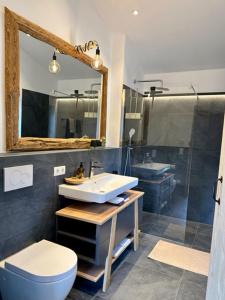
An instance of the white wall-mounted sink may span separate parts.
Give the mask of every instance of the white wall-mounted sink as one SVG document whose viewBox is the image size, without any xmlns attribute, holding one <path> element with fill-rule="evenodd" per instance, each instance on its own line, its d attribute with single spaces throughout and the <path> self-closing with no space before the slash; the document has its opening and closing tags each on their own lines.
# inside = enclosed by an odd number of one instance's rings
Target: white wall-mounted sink
<svg viewBox="0 0 225 300">
<path fill-rule="evenodd" d="M 171 168 L 171 166 L 170 164 L 158 163 L 153 162 L 151 163 L 140 163 L 132 166 L 132 167 L 134 171 L 137 176 L 143 176 L 152 174 L 153 175 L 159 175 L 165 172 Z"/>
<path fill-rule="evenodd" d="M 74 186 L 70 185 L 64 184 L 59 185 L 59 195 L 72 199 L 81 201 L 88 202 L 104 203 L 114 198 L 120 194 L 138 185 L 138 178 L 119 175 L 107 173 L 103 173 L 98 175 L 94 176 L 86 181 L 82 184 Z"/>
</svg>

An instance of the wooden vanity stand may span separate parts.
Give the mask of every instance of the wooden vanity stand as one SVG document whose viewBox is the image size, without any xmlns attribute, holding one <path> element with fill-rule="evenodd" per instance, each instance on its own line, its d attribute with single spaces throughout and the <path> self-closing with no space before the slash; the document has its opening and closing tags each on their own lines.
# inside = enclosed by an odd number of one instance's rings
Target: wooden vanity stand
<svg viewBox="0 0 225 300">
<path fill-rule="evenodd" d="M 77 275 L 93 282 L 97 282 L 104 274 L 103 287 L 103 291 L 106 291 L 110 284 L 111 271 L 112 265 L 130 244 L 133 243 L 134 252 L 138 249 L 139 241 L 139 221 L 142 209 L 142 197 L 144 193 L 139 191 L 129 190 L 127 192 L 129 196 L 126 202 L 119 206 L 106 203 L 102 204 L 91 203 L 76 201 L 73 204 L 61 209 L 56 212 L 57 220 L 57 241 L 61 244 L 73 249 L 78 254 L 78 271 Z M 126 246 L 117 251 L 117 255 L 113 254 L 114 247 L 126 238 L 128 238 Z"/>
</svg>

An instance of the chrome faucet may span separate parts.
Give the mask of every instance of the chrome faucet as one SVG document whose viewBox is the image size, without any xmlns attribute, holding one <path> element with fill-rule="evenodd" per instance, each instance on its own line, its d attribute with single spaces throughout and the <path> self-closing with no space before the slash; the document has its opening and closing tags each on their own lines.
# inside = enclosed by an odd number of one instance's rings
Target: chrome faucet
<svg viewBox="0 0 225 300">
<path fill-rule="evenodd" d="M 91 177 L 94 176 L 94 169 L 103 169 L 103 164 L 96 161 L 94 161 L 90 160 L 89 174 L 89 178 L 93 178 Z"/>
</svg>

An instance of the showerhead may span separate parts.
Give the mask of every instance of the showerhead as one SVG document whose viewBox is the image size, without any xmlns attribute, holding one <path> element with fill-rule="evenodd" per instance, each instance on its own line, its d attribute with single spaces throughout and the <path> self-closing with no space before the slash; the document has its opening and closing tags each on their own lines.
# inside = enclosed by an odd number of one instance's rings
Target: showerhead
<svg viewBox="0 0 225 300">
<path fill-rule="evenodd" d="M 129 144 L 131 147 L 131 142 L 132 138 L 135 133 L 135 129 L 133 128 L 131 128 L 129 132 Z"/>
<path fill-rule="evenodd" d="M 83 92 L 86 94 L 94 95 L 98 94 L 98 91 L 97 90 L 87 90 Z"/>
<path fill-rule="evenodd" d="M 169 91 L 171 89 L 167 88 L 161 87 L 156 87 L 156 90 L 163 91 Z"/>
<path fill-rule="evenodd" d="M 129 132 L 129 135 L 130 141 L 135 133 L 135 129 L 133 128 L 131 128 Z"/>
<path fill-rule="evenodd" d="M 152 92 L 156 92 L 160 93 L 161 92 L 162 93 L 164 91 L 169 91 L 169 88 L 160 87 L 156 86 L 150 86 L 150 91 Z"/>
</svg>

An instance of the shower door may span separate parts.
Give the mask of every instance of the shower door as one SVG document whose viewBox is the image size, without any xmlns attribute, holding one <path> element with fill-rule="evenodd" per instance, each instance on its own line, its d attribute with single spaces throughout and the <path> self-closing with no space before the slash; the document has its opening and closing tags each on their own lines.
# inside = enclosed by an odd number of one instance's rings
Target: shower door
<svg viewBox="0 0 225 300">
<path fill-rule="evenodd" d="M 122 170 L 124 170 L 124 163 L 127 152 L 126 141 L 126 134 L 132 127 L 136 129 L 130 153 L 130 163 L 129 175 L 139 177 L 139 189 L 145 191 L 142 227 L 143 232 L 169 238 L 209 252 L 214 209 L 214 203 L 212 199 L 212 192 L 214 180 L 217 176 L 219 161 L 225 99 L 225 95 L 195 95 L 193 88 L 177 88 L 173 94 L 154 97 L 154 102 L 149 98 L 139 98 L 138 110 L 141 114 L 141 120 L 130 120 L 124 119 L 123 159 Z M 125 115 L 132 105 L 128 94 L 125 103 Z M 133 106 L 136 101 L 133 94 Z"/>
</svg>

